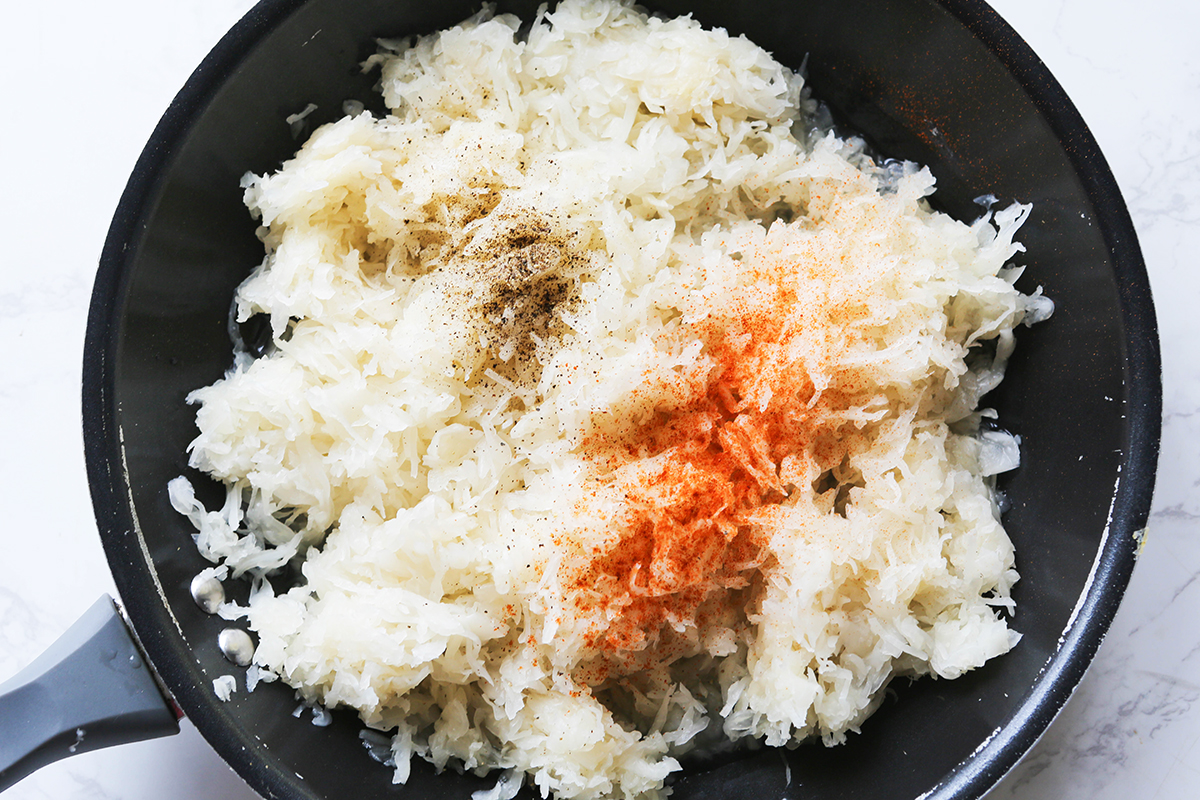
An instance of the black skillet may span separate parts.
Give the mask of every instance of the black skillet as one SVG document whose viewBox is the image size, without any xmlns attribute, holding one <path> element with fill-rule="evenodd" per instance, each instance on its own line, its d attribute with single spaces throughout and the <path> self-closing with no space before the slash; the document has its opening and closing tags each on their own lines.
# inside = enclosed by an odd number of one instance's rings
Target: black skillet
<svg viewBox="0 0 1200 800">
<path fill-rule="evenodd" d="M 1020 237 L 1027 246 L 1025 290 L 1041 284 L 1058 305 L 1052 321 L 1025 331 L 1003 387 L 988 398 L 1006 427 L 1023 437 L 1023 464 L 1000 484 L 1013 503 L 1004 520 L 1016 544 L 1021 580 L 1015 591 L 1022 642 L 1013 652 L 954 682 L 926 680 L 898 687 L 882 709 L 844 747 L 749 751 L 719 761 L 691 764 L 675 785 L 675 798 L 777 796 L 866 800 L 979 798 L 1029 749 L 1067 700 L 1104 637 L 1133 568 L 1150 504 L 1160 427 L 1161 387 L 1157 333 L 1147 277 L 1128 215 L 1111 173 L 1081 118 L 1035 54 L 980 0 L 714 0 L 645 4 L 668 15 L 691 12 L 702 22 L 745 34 L 794 67 L 807 58 L 811 85 L 845 127 L 862 132 L 881 153 L 930 165 L 938 181 L 937 206 L 964 219 L 978 215 L 972 199 L 985 193 L 1035 204 Z M 185 394 L 220 377 L 230 362 L 227 317 L 232 290 L 263 256 L 237 185 L 242 173 L 272 170 L 297 148 L 285 119 L 313 102 L 312 126 L 335 119 L 349 98 L 381 112 L 373 81 L 356 66 L 373 51 L 372 39 L 428 32 L 456 23 L 477 9 L 475 3 L 384 0 L 266 0 L 250 12 L 206 58 L 171 105 L 140 158 L 116 212 L 97 273 L 88 326 L 83 377 L 85 446 L 95 514 L 112 571 L 134 630 L 170 693 L 211 744 L 257 791 L 270 798 L 462 798 L 492 782 L 416 764 L 407 787 L 392 787 L 390 770 L 372 762 L 360 743 L 354 715 L 340 710 L 323 729 L 293 716 L 293 694 L 277 683 L 220 703 L 211 689 L 216 675 L 244 673 L 223 660 L 215 643 L 223 622 L 200 611 L 189 596 L 188 581 L 206 565 L 192 546 L 189 524 L 168 506 L 166 483 L 186 472 L 210 506 L 219 500 L 220 489 L 187 470 L 185 449 L 195 430 Z M 148 684 L 134 685 L 137 651 L 128 650 L 130 668 L 116 673 L 143 705 L 107 726 L 95 714 L 97 736 L 78 738 L 73 708 L 45 743 L 0 764 L 0 787 L 67 751 L 170 731 L 173 715 Z M 0 708 L 7 715 L 0 741 L 17 739 L 14 707 L 32 721 L 47 720 L 38 666 L 6 685 Z M 531 17 L 537 2 L 502 2 L 499 9 Z M 102 609 L 92 623 L 108 636 L 116 616 Z"/>
</svg>

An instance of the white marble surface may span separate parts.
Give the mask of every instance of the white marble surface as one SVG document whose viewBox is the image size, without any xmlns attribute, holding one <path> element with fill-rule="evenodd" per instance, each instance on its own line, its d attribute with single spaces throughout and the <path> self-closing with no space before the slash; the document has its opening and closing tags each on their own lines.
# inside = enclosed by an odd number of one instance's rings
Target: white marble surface
<svg viewBox="0 0 1200 800">
<path fill-rule="evenodd" d="M 0 682 L 31 660 L 112 584 L 95 531 L 84 468 L 79 417 L 79 376 L 86 314 L 93 274 L 111 213 L 143 143 L 171 98 L 203 55 L 252 3 L 248 0 L 65 0 L 6 5 L 0 33 L 0 152 L 4 153 L 0 222 L 0 431 L 0 507 L 5 508 L 0 566 Z M 1133 215 L 1154 287 L 1163 348 L 1165 417 L 1160 474 L 1148 542 L 1112 631 L 1075 697 L 1027 759 L 988 796 L 996 800 L 1168 800 L 1195 796 L 1200 783 L 1200 629 L 1193 610 L 1200 601 L 1200 448 L 1200 352 L 1186 332 L 1200 294 L 1200 101 L 1200 8 L 1177 0 L 994 0 L 995 7 L 1028 40 L 1075 101 L 1107 156 Z M 250 800 L 255 797 L 185 722 L 183 735 L 87 754 L 50 766 L 5 793 L 5 800 L 162 800 Z"/>
</svg>

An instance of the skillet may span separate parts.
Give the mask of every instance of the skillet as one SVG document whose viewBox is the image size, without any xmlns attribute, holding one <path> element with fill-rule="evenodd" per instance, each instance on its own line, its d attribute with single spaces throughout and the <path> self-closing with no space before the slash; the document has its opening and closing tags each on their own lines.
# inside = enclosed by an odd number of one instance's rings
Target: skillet
<svg viewBox="0 0 1200 800">
<path fill-rule="evenodd" d="M 1014 652 L 954 682 L 923 681 L 903 686 L 844 748 L 755 751 L 691 766 L 676 786 L 676 797 L 780 795 L 828 798 L 979 798 L 1030 747 L 1068 698 L 1102 639 L 1132 570 L 1151 499 L 1161 403 L 1157 336 L 1148 285 L 1132 226 L 1108 168 L 1077 112 L 1031 51 L 987 6 L 975 0 L 815 0 L 808 2 L 718 2 L 646 4 L 669 15 L 691 11 L 701 22 L 744 33 L 793 67 L 808 56 L 810 82 L 838 119 L 885 154 L 929 164 L 938 179 L 938 206 L 963 219 L 978 214 L 972 199 L 983 193 L 1034 203 L 1034 214 L 1020 234 L 1029 251 L 1025 290 L 1041 283 L 1059 307 L 1052 321 L 1022 333 L 1006 384 L 989 398 L 1007 428 L 1023 437 L 1023 466 L 1000 484 L 1013 504 L 1005 520 L 1018 552 L 1017 627 L 1026 637 Z M 470 2 L 423 4 L 378 0 L 268 0 L 251 11 L 210 54 L 171 105 L 142 155 L 114 217 L 97 276 L 88 327 L 83 380 L 85 448 L 98 526 L 125 609 L 148 657 L 175 701 L 219 752 L 254 788 L 269 798 L 461 797 L 492 782 L 433 770 L 421 761 L 403 790 L 390 786 L 390 772 L 367 759 L 353 714 L 334 711 L 332 726 L 320 728 L 291 716 L 296 703 L 287 687 L 269 685 L 221 704 L 211 692 L 214 677 L 242 674 L 220 656 L 215 637 L 226 624 L 194 606 L 187 585 L 205 564 L 191 545 L 189 524 L 170 509 L 164 486 L 177 474 L 187 474 L 211 507 L 221 491 L 186 469 L 186 445 L 196 432 L 185 394 L 220 377 L 231 359 L 226 321 L 232 289 L 262 257 L 236 183 L 244 172 L 272 170 L 298 146 L 283 119 L 314 102 L 313 124 L 335 119 L 347 98 L 383 110 L 357 64 L 373 51 L 372 38 L 427 32 L 453 24 L 477 9 Z M 160 702 L 152 725 L 136 720 L 113 726 L 112 740 L 172 729 L 170 707 Z M 66 754 L 75 738 L 70 725 L 38 756 Z M 536 3 L 500 3 L 528 19 Z"/>
</svg>

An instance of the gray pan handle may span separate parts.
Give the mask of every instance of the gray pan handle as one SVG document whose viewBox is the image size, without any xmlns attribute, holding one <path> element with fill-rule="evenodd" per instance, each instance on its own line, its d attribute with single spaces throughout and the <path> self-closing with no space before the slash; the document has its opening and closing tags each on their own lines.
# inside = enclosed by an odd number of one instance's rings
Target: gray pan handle
<svg viewBox="0 0 1200 800">
<path fill-rule="evenodd" d="M 180 725 L 173 704 L 165 698 L 151 669 L 111 598 L 104 596 L 36 660 L 0 687 L 0 792 L 41 767 L 64 757 L 109 746 L 177 733 Z"/>
</svg>

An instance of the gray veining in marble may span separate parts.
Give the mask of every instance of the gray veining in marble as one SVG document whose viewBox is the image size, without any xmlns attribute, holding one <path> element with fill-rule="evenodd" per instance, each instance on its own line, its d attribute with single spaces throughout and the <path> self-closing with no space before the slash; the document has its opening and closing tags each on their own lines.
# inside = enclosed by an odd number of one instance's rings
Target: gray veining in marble
<svg viewBox="0 0 1200 800">
<path fill-rule="evenodd" d="M 0 193 L 0 357 L 1 503 L 5 510 L 5 558 L 0 561 L 0 681 L 15 673 L 112 585 L 95 532 L 83 462 L 78 393 L 83 333 L 92 277 L 109 219 L 131 167 L 163 109 L 204 54 L 252 3 L 248 0 L 67 0 L 57 3 L 13 3 L 0 27 L 0 109 L 23 109 L 43 127 L 0 125 L 0 145 L 6 154 L 4 192 Z M 1192 331 L 1200 292 L 1200 52 L 1200 7 L 1175 0 L 994 0 L 994 7 L 1027 39 L 1074 100 L 1103 148 L 1125 195 L 1140 237 L 1154 289 L 1162 338 L 1165 418 L 1159 482 L 1145 549 L 1111 633 L 1073 700 L 1026 759 L 988 796 L 992 800 L 1169 800 L 1196 796 L 1200 773 L 1200 569 L 1200 354 Z M 212 800 L 250 800 L 255 797 L 186 722 L 182 736 L 90 753 L 50 766 L 4 794 L 5 800 Z"/>
</svg>

